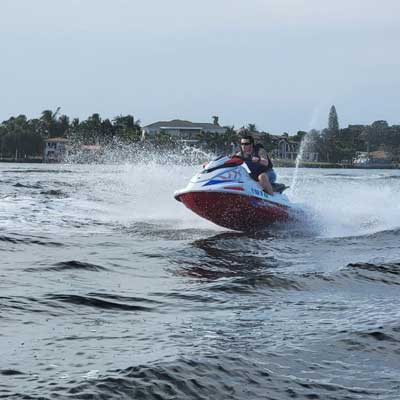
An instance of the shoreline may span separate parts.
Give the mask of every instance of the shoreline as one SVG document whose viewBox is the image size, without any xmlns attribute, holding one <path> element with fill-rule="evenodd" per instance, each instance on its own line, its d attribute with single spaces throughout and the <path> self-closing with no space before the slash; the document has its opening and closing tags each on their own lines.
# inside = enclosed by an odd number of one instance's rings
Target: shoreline
<svg viewBox="0 0 400 400">
<path fill-rule="evenodd" d="M 350 164 L 335 163 L 321 162 L 314 162 L 304 161 L 299 163 L 299 168 L 321 168 L 344 169 L 400 169 L 400 165 L 395 164 L 391 165 L 378 165 L 358 166 Z M 291 160 L 273 160 L 274 166 L 279 167 L 284 167 L 288 168 L 296 166 L 296 162 Z"/>
<path fill-rule="evenodd" d="M 298 167 L 303 168 L 342 169 L 400 169 L 400 165 L 388 165 L 382 166 L 378 165 L 362 166 L 362 167 L 349 164 L 332 163 L 320 162 L 309 162 L 305 161 L 300 163 Z M 22 160 L 8 159 L 2 158 L 4 159 L 0 159 L 0 163 L 27 164 L 27 163 L 44 164 L 64 164 L 61 162 L 44 163 L 41 158 L 23 159 Z M 274 166 L 280 168 L 296 168 L 296 163 L 291 160 L 273 160 Z"/>
</svg>

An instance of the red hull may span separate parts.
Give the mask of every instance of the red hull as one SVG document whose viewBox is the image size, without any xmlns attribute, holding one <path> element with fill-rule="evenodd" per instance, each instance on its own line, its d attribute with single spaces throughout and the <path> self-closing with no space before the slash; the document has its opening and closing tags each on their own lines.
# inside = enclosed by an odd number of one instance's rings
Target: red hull
<svg viewBox="0 0 400 400">
<path fill-rule="evenodd" d="M 250 196 L 220 192 L 189 192 L 177 196 L 177 200 L 181 201 L 188 208 L 200 216 L 216 224 L 230 229 L 242 231 L 257 230 L 264 228 L 268 225 L 278 221 L 287 221 L 289 216 L 287 207 L 275 204 L 265 200 Z"/>
</svg>

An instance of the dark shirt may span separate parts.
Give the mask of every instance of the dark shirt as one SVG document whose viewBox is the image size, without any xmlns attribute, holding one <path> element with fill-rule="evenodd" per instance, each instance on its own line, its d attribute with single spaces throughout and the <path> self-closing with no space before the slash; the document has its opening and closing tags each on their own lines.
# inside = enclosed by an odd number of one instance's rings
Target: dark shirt
<svg viewBox="0 0 400 400">
<path fill-rule="evenodd" d="M 268 162 L 268 166 L 263 165 L 259 162 L 253 162 L 252 159 L 254 157 L 259 157 L 259 151 L 264 147 L 260 144 L 257 144 L 253 146 L 253 150 L 251 154 L 247 156 L 244 155 L 243 151 L 240 152 L 251 173 L 252 178 L 256 180 L 258 180 L 258 176 L 262 173 L 266 172 L 273 169 L 273 165 L 268 155 L 267 156 Z"/>
</svg>

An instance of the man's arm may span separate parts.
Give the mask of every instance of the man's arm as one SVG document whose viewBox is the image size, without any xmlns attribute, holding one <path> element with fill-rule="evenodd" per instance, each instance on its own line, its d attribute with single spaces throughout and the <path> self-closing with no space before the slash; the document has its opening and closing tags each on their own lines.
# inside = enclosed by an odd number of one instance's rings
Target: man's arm
<svg viewBox="0 0 400 400">
<path fill-rule="evenodd" d="M 259 163 L 267 167 L 269 164 L 267 153 L 265 150 L 266 149 L 261 148 L 259 151 Z"/>
</svg>

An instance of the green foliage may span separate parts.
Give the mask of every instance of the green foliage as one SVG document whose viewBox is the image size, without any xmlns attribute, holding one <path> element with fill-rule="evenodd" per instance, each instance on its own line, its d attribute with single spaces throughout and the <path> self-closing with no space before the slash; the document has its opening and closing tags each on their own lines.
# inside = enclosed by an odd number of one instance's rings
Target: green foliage
<svg viewBox="0 0 400 400">
<path fill-rule="evenodd" d="M 199 142 L 199 146 L 203 148 L 204 150 L 213 152 L 217 154 L 230 154 L 233 150 L 237 146 L 238 140 L 237 132 L 235 131 L 233 126 L 225 126 L 226 130 L 225 133 L 221 134 L 208 132 L 200 132 L 196 138 Z"/>
<path fill-rule="evenodd" d="M 339 125 L 338 118 L 335 106 L 333 104 L 330 109 L 328 121 L 328 129 L 333 132 L 336 133 L 339 131 Z"/>
<path fill-rule="evenodd" d="M 94 113 L 85 120 L 81 121 L 76 117 L 71 121 L 69 117 L 65 115 L 58 115 L 61 108 L 57 108 L 54 112 L 51 110 L 44 110 L 39 119 L 27 119 L 25 115 L 20 115 L 16 117 L 12 117 L 0 124 L 0 156 L 4 157 L 22 159 L 37 156 L 41 156 L 43 151 L 44 141 L 49 138 L 66 138 L 70 139 L 72 143 L 81 144 L 103 144 L 111 142 L 115 136 L 123 140 L 130 141 L 139 141 L 141 138 L 141 130 L 140 121 L 135 121 L 132 115 L 114 117 L 113 122 L 108 119 L 102 120 L 98 113 Z"/>
<path fill-rule="evenodd" d="M 131 115 L 124 116 L 120 115 L 120 116 L 115 117 L 113 121 L 114 121 L 115 135 L 123 139 L 131 141 L 139 141 L 141 138 L 141 129 L 139 120 L 135 122 L 134 117 Z"/>
<path fill-rule="evenodd" d="M 257 128 L 255 124 L 249 123 L 247 127 L 247 128 L 250 133 L 252 132 L 256 132 L 257 130 Z"/>
<path fill-rule="evenodd" d="M 351 160 L 356 156 L 356 152 L 363 151 L 370 152 L 378 150 L 384 150 L 390 153 L 394 156 L 400 155 L 400 126 L 397 125 L 389 126 L 386 121 L 376 121 L 369 125 L 350 125 L 346 128 L 340 129 L 336 132 L 330 129 L 325 129 L 321 131 L 312 130 L 308 133 L 312 145 L 310 151 L 319 153 L 319 157 L 320 161 L 331 162 L 340 162 L 343 160 Z"/>
<path fill-rule="evenodd" d="M 166 132 L 162 132 L 156 137 L 155 142 L 155 144 L 158 146 L 167 146 L 175 144 L 175 141 L 173 137 L 167 133 Z"/>
<path fill-rule="evenodd" d="M 308 132 L 302 131 L 298 131 L 295 136 L 294 135 L 291 139 L 296 142 L 301 143 L 301 142 L 307 133 Z"/>
<path fill-rule="evenodd" d="M 0 141 L 1 157 L 14 157 L 19 159 L 34 156 L 40 155 L 42 151 L 42 138 L 38 132 L 40 124 L 38 120 L 28 120 L 25 115 L 20 115 L 16 117 L 12 117 L 0 125 Z"/>
</svg>

